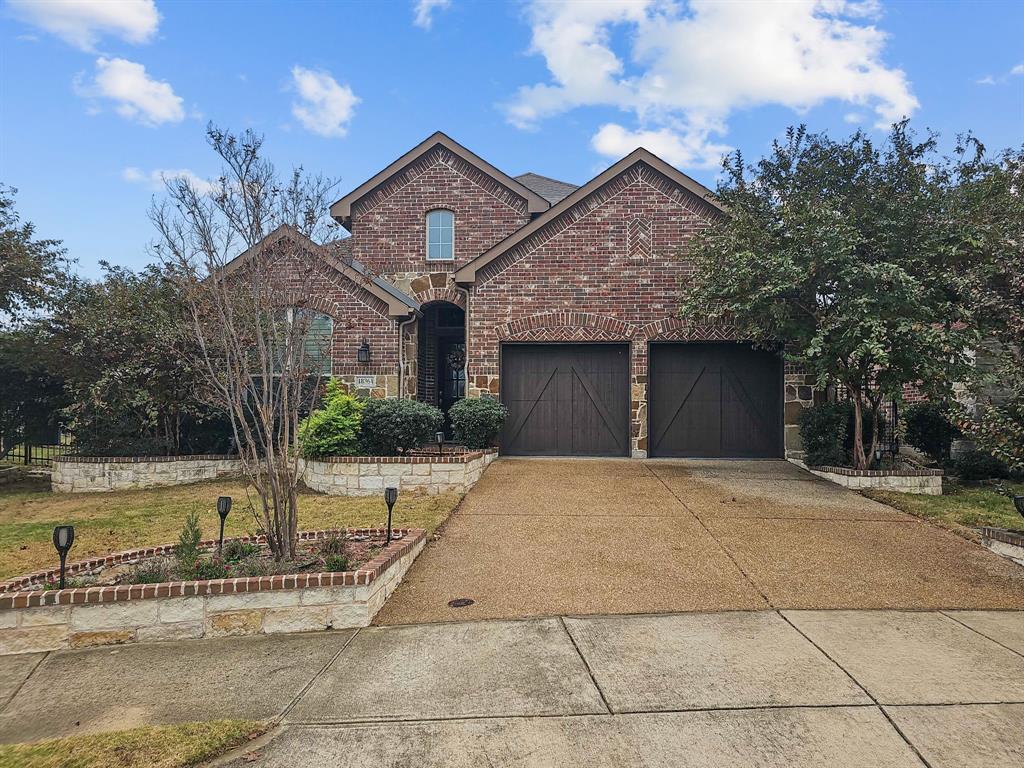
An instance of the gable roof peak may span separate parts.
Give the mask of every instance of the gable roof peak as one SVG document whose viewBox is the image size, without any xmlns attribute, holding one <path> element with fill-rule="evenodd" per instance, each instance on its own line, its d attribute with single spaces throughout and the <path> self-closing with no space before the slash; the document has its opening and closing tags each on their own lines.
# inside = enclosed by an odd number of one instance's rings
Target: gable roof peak
<svg viewBox="0 0 1024 768">
<path fill-rule="evenodd" d="M 541 195 L 527 186 L 506 174 L 451 138 L 441 131 L 436 131 L 431 135 L 355 189 L 330 206 L 330 215 L 343 226 L 351 231 L 351 214 L 353 204 L 384 184 L 418 159 L 438 146 L 443 147 L 525 200 L 528 212 L 532 214 L 540 213 L 550 208 L 550 202 Z"/>
<path fill-rule="evenodd" d="M 639 147 L 552 206 L 545 212 L 483 253 L 456 270 L 453 276 L 455 282 L 461 284 L 473 283 L 479 270 L 527 238 L 617 177 L 626 172 L 639 163 L 643 163 L 670 180 L 719 212 L 725 213 L 726 209 L 712 191 L 643 147 Z"/>
</svg>

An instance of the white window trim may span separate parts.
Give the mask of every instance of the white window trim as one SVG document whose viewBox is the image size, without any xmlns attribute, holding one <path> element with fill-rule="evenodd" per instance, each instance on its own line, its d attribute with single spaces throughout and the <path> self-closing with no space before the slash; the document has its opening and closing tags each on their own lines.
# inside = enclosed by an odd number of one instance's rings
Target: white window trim
<svg viewBox="0 0 1024 768">
<path fill-rule="evenodd" d="M 425 252 L 426 260 L 432 262 L 455 262 L 455 233 L 456 229 L 455 222 L 456 216 L 453 210 L 446 208 L 434 208 L 427 211 L 424 217 Z M 431 214 L 440 211 L 450 213 L 452 218 L 452 256 L 449 258 L 431 258 L 430 253 L 430 226 L 429 222 Z"/>
</svg>

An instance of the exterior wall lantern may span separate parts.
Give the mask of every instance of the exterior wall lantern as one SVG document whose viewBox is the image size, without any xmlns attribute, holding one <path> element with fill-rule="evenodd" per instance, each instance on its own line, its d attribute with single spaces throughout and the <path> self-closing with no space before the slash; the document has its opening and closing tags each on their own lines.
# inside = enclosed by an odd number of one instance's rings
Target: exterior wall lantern
<svg viewBox="0 0 1024 768">
<path fill-rule="evenodd" d="M 59 555 L 60 561 L 60 570 L 59 589 L 64 589 L 66 582 L 66 561 L 67 555 L 74 542 L 75 535 L 73 526 L 68 525 L 55 527 L 53 533 L 53 543 Z"/>
<path fill-rule="evenodd" d="M 232 506 L 232 497 L 228 496 L 220 496 L 217 501 L 217 509 L 220 520 L 220 532 L 218 546 L 218 554 L 222 553 L 223 548 L 224 532 L 226 518 Z"/>
<path fill-rule="evenodd" d="M 357 362 L 364 364 L 369 363 L 371 358 L 371 351 L 367 339 L 364 338 L 357 351 Z"/>
<path fill-rule="evenodd" d="M 384 494 L 385 501 L 388 510 L 386 544 L 390 545 L 392 538 L 392 514 L 393 508 L 397 500 L 398 490 L 396 487 L 386 487 Z"/>
</svg>

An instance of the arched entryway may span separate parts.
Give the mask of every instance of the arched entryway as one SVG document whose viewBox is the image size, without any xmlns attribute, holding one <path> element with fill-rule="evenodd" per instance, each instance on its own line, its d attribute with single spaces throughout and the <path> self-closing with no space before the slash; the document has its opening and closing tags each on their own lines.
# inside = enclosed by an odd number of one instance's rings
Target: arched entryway
<svg viewBox="0 0 1024 768">
<path fill-rule="evenodd" d="M 422 315 L 418 325 L 417 351 L 417 399 L 440 408 L 446 415 L 446 433 L 449 429 L 447 413 L 452 404 L 466 395 L 466 361 L 465 310 L 454 304 L 443 300 L 426 304 L 421 307 Z"/>
</svg>

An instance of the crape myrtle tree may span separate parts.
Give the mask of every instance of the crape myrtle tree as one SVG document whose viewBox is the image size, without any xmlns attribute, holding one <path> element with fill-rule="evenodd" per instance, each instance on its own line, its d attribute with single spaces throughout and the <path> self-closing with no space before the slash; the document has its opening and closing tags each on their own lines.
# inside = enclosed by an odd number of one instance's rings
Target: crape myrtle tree
<svg viewBox="0 0 1024 768">
<path fill-rule="evenodd" d="M 971 384 L 977 404 L 973 412 L 961 415 L 958 426 L 981 448 L 990 452 L 1018 471 L 1024 471 L 1024 150 L 1024 146 L 988 157 L 980 153 L 961 165 L 957 199 L 968 245 L 991 256 L 977 263 L 973 297 L 986 331 L 986 340 L 978 361 L 992 364 L 988 371 L 981 364 Z"/>
<path fill-rule="evenodd" d="M 297 490 L 300 478 L 297 439 L 299 420 L 313 402 L 329 335 L 315 337 L 310 303 L 313 282 L 321 275 L 319 263 L 302 243 L 302 236 L 322 243 L 333 224 L 326 215 L 337 182 L 296 169 L 282 180 L 271 162 L 261 154 L 262 138 L 248 130 L 239 136 L 210 126 L 207 130 L 208 143 L 222 162 L 222 174 L 206 192 L 185 178 L 166 180 L 166 199 L 154 202 L 149 214 L 159 234 L 153 250 L 178 280 L 187 309 L 189 331 L 197 343 L 202 382 L 199 394 L 228 414 L 243 471 L 255 493 L 253 512 L 277 560 L 295 558 L 298 526 Z"/>
<path fill-rule="evenodd" d="M 739 151 L 726 158 L 718 195 L 729 212 L 698 238 L 688 255 L 696 271 L 683 287 L 681 315 L 696 322 L 719 321 L 734 322 L 739 336 L 762 346 L 784 345 L 786 357 L 816 377 L 819 386 L 835 385 L 846 390 L 855 408 L 854 466 L 866 469 L 879 441 L 879 407 L 884 398 L 900 399 L 906 383 L 914 383 L 936 399 L 950 396 L 953 382 L 965 380 L 971 369 L 971 354 L 981 336 L 971 293 L 972 274 L 990 255 L 984 243 L 975 243 L 956 196 L 963 169 L 983 150 L 975 141 L 964 140 L 953 158 L 939 157 L 933 134 L 919 141 L 905 122 L 897 123 L 880 146 L 861 131 L 842 141 L 794 127 L 755 165 L 746 165 Z M 863 415 L 870 415 L 871 442 L 865 451 Z"/>
</svg>

